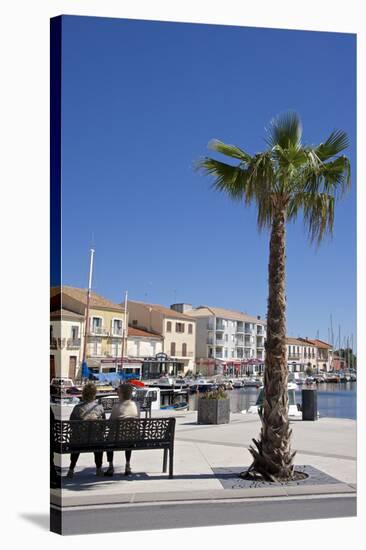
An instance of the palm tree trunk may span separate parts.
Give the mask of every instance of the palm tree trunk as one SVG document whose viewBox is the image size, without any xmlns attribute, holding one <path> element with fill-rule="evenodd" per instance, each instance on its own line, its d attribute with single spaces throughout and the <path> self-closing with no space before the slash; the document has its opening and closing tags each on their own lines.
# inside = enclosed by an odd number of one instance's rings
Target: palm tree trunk
<svg viewBox="0 0 366 550">
<path fill-rule="evenodd" d="M 259 441 L 253 440 L 256 448 L 250 447 L 250 451 L 255 459 L 250 469 L 260 474 L 267 480 L 282 480 L 291 478 L 293 471 L 293 460 L 295 453 L 291 452 L 290 441 L 292 432 L 289 427 L 288 414 L 288 395 L 287 391 L 288 373 L 286 357 L 286 317 L 285 270 L 286 218 L 284 210 L 280 209 L 275 215 L 272 224 L 270 242 L 269 271 L 269 292 L 267 318 L 267 333 L 264 384 L 264 400 L 261 416 L 262 426 Z"/>
</svg>

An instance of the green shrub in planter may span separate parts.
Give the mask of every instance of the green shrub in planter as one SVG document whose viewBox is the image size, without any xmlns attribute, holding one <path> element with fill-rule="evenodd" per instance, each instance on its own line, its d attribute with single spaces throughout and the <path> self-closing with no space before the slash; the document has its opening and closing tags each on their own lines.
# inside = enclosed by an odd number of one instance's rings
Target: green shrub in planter
<svg viewBox="0 0 366 550">
<path fill-rule="evenodd" d="M 198 409 L 197 424 L 220 424 L 229 423 L 230 419 L 230 400 L 224 389 L 220 388 L 203 394 L 198 400 Z"/>
</svg>

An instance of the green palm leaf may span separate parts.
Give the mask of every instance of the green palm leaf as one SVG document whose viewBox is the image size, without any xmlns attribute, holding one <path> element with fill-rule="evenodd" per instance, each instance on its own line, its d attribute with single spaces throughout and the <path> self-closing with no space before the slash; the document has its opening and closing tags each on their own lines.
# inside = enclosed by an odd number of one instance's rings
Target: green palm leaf
<svg viewBox="0 0 366 550">
<path fill-rule="evenodd" d="M 315 150 L 315 152 L 320 160 L 324 161 L 329 159 L 337 155 L 344 150 L 349 146 L 349 140 L 347 135 L 344 131 L 338 130 L 334 130 L 330 135 L 325 142 L 320 144 Z"/>
</svg>

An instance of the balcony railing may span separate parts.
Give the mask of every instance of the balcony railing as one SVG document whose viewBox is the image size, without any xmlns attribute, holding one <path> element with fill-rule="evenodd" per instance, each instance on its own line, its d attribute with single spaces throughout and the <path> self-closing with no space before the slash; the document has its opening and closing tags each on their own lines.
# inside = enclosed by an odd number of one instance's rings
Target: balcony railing
<svg viewBox="0 0 366 550">
<path fill-rule="evenodd" d="M 244 333 L 244 326 L 242 325 L 237 325 L 236 332 L 237 333 Z"/>
<path fill-rule="evenodd" d="M 81 344 L 81 340 L 80 338 L 76 339 L 71 338 L 67 340 L 67 349 L 79 349 Z"/>
<path fill-rule="evenodd" d="M 299 360 L 300 358 L 300 354 L 294 353 L 289 353 L 288 355 L 288 359 L 291 360 Z"/>
<path fill-rule="evenodd" d="M 123 333 L 122 329 L 118 329 L 112 328 L 111 335 L 111 336 L 115 337 L 113 336 L 122 336 Z"/>
<path fill-rule="evenodd" d="M 95 335 L 105 336 L 109 336 L 110 332 L 106 329 L 102 327 L 100 327 L 92 326 L 90 330 L 90 334 Z"/>
</svg>

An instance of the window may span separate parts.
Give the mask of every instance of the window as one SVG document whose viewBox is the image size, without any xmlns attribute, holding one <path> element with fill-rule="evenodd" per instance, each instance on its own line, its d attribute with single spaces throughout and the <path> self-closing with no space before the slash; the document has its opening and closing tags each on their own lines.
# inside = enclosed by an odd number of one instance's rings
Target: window
<svg viewBox="0 0 366 550">
<path fill-rule="evenodd" d="M 171 332 L 172 325 L 171 321 L 167 321 L 166 330 L 167 332 Z"/>
<path fill-rule="evenodd" d="M 228 334 L 225 334 L 225 342 L 228 342 Z"/>
<path fill-rule="evenodd" d="M 193 326 L 192 324 L 188 324 L 188 334 L 192 334 L 193 332 Z"/>
<path fill-rule="evenodd" d="M 113 319 L 112 331 L 114 335 L 122 335 L 122 320 L 120 319 Z"/>
<path fill-rule="evenodd" d="M 171 356 L 175 356 L 176 350 L 176 346 L 175 342 L 171 342 L 170 350 L 170 354 Z"/>
<path fill-rule="evenodd" d="M 92 327 L 91 328 L 92 332 L 97 334 L 101 334 L 102 324 L 102 318 L 100 317 L 92 317 L 91 322 Z"/>
<path fill-rule="evenodd" d="M 79 327 L 77 326 L 72 326 L 71 329 L 71 334 L 72 340 L 77 340 L 79 337 Z"/>
<path fill-rule="evenodd" d="M 176 323 L 176 332 L 179 333 L 184 333 L 184 323 Z"/>
<path fill-rule="evenodd" d="M 182 345 L 182 356 L 185 357 L 187 356 L 187 345 L 188 344 L 184 343 Z"/>
<path fill-rule="evenodd" d="M 133 320 L 132 323 L 133 326 L 137 326 L 138 325 L 138 321 L 137 320 Z"/>
</svg>

